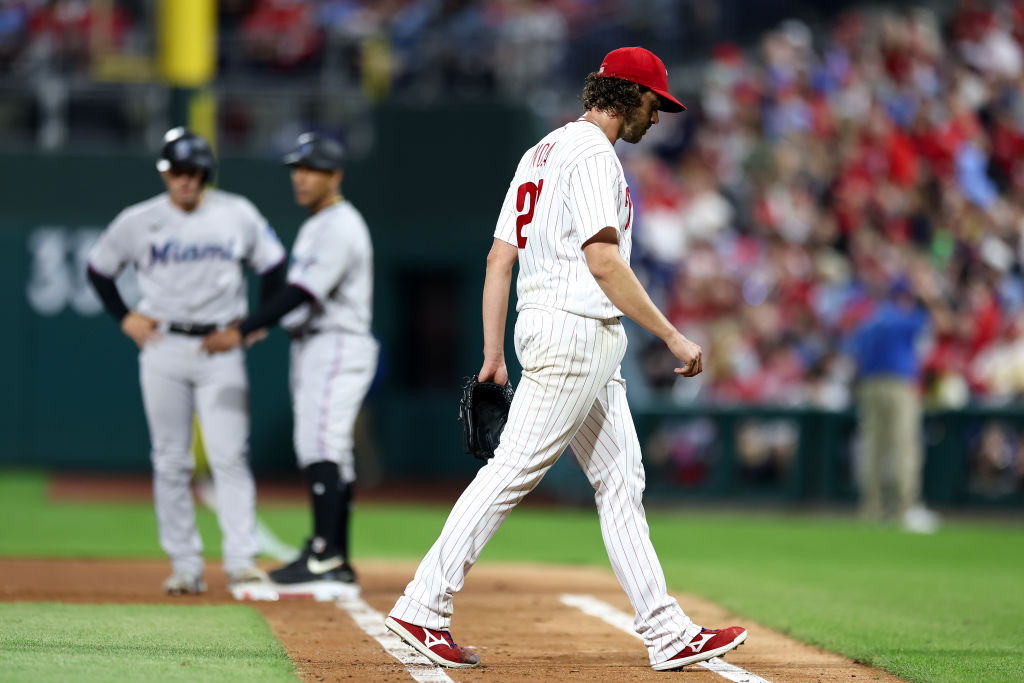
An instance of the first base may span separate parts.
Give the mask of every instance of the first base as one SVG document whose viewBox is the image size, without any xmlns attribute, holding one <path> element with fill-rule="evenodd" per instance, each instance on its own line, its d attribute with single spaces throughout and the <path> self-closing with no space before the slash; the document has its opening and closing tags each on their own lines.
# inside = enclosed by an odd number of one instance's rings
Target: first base
<svg viewBox="0 0 1024 683">
<path fill-rule="evenodd" d="M 317 581 L 298 584 L 278 584 L 271 582 L 244 584 L 230 588 L 233 597 L 237 600 L 260 601 L 298 600 L 332 601 L 352 599 L 359 597 L 361 593 L 359 585 L 332 581 Z"/>
</svg>

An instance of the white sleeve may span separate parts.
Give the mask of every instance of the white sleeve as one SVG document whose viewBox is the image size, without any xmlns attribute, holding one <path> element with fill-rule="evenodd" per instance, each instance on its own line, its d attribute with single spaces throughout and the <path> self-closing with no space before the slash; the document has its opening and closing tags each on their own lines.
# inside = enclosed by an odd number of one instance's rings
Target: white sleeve
<svg viewBox="0 0 1024 683">
<path fill-rule="evenodd" d="M 246 223 L 251 229 L 251 238 L 248 252 L 246 258 L 250 265 L 257 273 L 262 274 L 280 264 L 286 257 L 286 252 L 271 225 L 252 203 L 243 199 L 243 204 L 246 215 Z"/>
<path fill-rule="evenodd" d="M 619 232 L 619 221 L 614 180 L 617 169 L 609 154 L 601 153 L 582 159 L 569 174 L 569 193 L 568 200 L 580 246 L 606 227 L 612 227 Z"/>
<path fill-rule="evenodd" d="M 501 209 L 494 233 L 494 237 L 517 247 L 518 242 L 516 232 L 516 218 L 515 205 L 517 189 L 515 176 L 511 182 Z"/>
<path fill-rule="evenodd" d="M 130 226 L 130 221 L 126 216 L 127 211 L 122 211 L 101 234 L 89 252 L 88 265 L 95 271 L 104 276 L 112 279 L 117 277 L 125 266 L 131 261 Z"/>
<path fill-rule="evenodd" d="M 355 250 L 362 245 L 362 239 L 346 239 L 346 232 L 350 234 L 355 231 L 342 230 L 340 224 L 327 222 L 317 226 L 305 258 L 295 258 L 289 270 L 287 279 L 288 283 L 306 291 L 318 301 L 323 301 L 340 282 L 351 261 L 355 256 Z"/>
</svg>

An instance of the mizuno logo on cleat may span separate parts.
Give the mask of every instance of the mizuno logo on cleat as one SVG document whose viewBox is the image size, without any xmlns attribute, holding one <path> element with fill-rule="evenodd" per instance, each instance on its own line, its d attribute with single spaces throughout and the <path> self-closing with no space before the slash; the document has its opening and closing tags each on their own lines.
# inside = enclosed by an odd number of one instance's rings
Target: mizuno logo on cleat
<svg viewBox="0 0 1024 683">
<path fill-rule="evenodd" d="M 716 635 L 715 633 L 701 633 L 694 637 L 694 638 L 686 647 L 691 649 L 694 653 L 699 652 L 708 641 Z M 701 640 L 698 642 L 698 638 Z"/>
<path fill-rule="evenodd" d="M 322 574 L 340 567 L 343 563 L 340 557 L 336 556 L 325 560 L 319 560 L 314 557 L 307 558 L 307 567 L 310 572 L 314 574 Z"/>
<path fill-rule="evenodd" d="M 428 629 L 424 629 L 424 644 L 429 649 L 437 645 L 443 645 L 448 646 L 447 641 L 442 638 L 435 637 Z"/>
</svg>

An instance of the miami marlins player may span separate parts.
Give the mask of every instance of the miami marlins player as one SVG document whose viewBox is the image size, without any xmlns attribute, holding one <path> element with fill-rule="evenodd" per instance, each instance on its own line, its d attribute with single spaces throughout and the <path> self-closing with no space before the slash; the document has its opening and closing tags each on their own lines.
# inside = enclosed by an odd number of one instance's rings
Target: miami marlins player
<svg viewBox="0 0 1024 683">
<path fill-rule="evenodd" d="M 242 350 L 216 356 L 201 352 L 202 336 L 242 319 L 247 310 L 243 262 L 263 275 L 263 290 L 273 290 L 286 274 L 286 254 L 272 228 L 251 202 L 241 196 L 207 187 L 216 164 L 208 141 L 180 127 L 167 132 L 157 167 L 167 192 L 124 209 L 101 235 L 89 256 L 89 278 L 107 309 L 119 322 L 124 333 L 138 345 L 142 396 L 151 439 L 155 505 L 161 545 L 170 558 L 174 572 L 163 584 L 168 594 L 202 593 L 205 589 L 201 539 L 197 531 L 190 483 L 194 462 L 190 451 L 194 412 L 202 425 L 208 459 L 215 482 L 218 518 L 223 535 L 223 563 L 232 587 L 266 580 L 266 575 L 253 564 L 258 549 L 255 525 L 255 487 L 248 461 L 249 415 L 247 378 Z M 136 310 L 128 311 L 117 289 L 114 279 L 129 264 L 136 268 L 142 297 Z"/>
<path fill-rule="evenodd" d="M 594 488 L 604 542 L 614 571 L 635 610 L 634 626 L 645 642 L 653 669 L 669 670 L 724 654 L 747 638 L 742 627 L 712 630 L 696 626 L 667 592 L 665 577 L 651 542 L 642 501 L 646 477 L 619 367 L 627 344 L 620 318 L 624 313 L 662 340 L 682 364 L 675 372 L 690 377 L 702 371 L 702 349 L 676 330 L 655 306 L 629 267 L 633 209 L 624 175 L 613 146 L 619 138 L 636 144 L 659 119 L 658 110 L 677 112 L 685 107 L 667 91 L 667 73 L 661 60 L 645 49 L 633 46 L 608 53 L 599 71 L 586 77 L 582 98 L 585 111 L 580 118 L 550 133 L 522 157 L 501 209 L 487 265 L 483 295 L 484 360 L 478 379 L 508 382 L 503 341 L 513 264 L 519 261 L 516 352 L 524 370 L 498 448 L 456 503 L 440 535 L 385 621 L 387 627 L 432 661 L 445 667 L 474 667 L 480 662 L 476 652 L 456 645 L 449 631 L 454 597 L 483 548 L 506 517 L 570 445 Z"/>
<path fill-rule="evenodd" d="M 299 559 L 270 573 L 274 586 L 246 586 L 251 599 L 273 599 L 289 595 L 308 595 L 323 601 L 358 595 L 357 579 L 349 561 L 348 533 L 352 487 L 356 477 L 353 454 L 354 423 L 377 367 L 378 343 L 371 333 L 373 254 L 369 230 L 358 210 L 341 195 L 343 149 L 337 141 L 310 132 L 299 136 L 296 148 L 283 158 L 290 168 L 296 202 L 312 214 L 300 228 L 292 251 L 286 286 L 236 327 L 212 334 L 204 341 L 204 349 L 214 352 L 237 347 L 243 340 L 280 320 L 291 338 L 290 376 L 294 419 L 294 444 L 299 466 L 306 476 L 312 505 L 313 531 Z"/>
</svg>

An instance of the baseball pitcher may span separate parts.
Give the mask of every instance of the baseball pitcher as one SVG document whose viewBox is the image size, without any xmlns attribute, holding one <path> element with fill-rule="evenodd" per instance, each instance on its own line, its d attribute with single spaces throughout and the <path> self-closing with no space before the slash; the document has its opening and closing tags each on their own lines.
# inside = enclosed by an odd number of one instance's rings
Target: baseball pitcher
<svg viewBox="0 0 1024 683">
<path fill-rule="evenodd" d="M 386 626 L 435 663 L 448 667 L 477 667 L 479 655 L 455 644 L 449 631 L 454 597 L 483 548 L 513 508 L 532 490 L 569 445 L 594 488 L 604 542 L 612 567 L 635 610 L 634 628 L 644 641 L 652 668 L 665 671 L 721 655 L 741 644 L 748 634 L 741 626 L 712 631 L 694 624 L 667 591 L 664 574 L 650 539 L 642 501 L 645 479 L 641 452 L 627 401 L 620 366 L 627 342 L 620 319 L 623 313 L 663 340 L 680 362 L 679 374 L 692 377 L 702 370 L 702 349 L 677 331 L 652 302 L 629 266 L 633 216 L 631 195 L 613 145 L 618 139 L 637 144 L 663 111 L 678 112 L 685 108 L 667 90 L 667 73 L 661 60 L 645 49 L 633 46 L 608 53 L 599 71 L 586 77 L 582 99 L 585 111 L 580 118 L 551 132 L 522 156 L 501 209 L 487 265 L 483 296 L 484 360 L 477 379 L 508 382 L 503 343 L 512 270 L 518 260 L 518 312 L 514 339 L 523 372 L 495 453 L 457 501 L 441 533 L 386 619 Z"/>
</svg>

